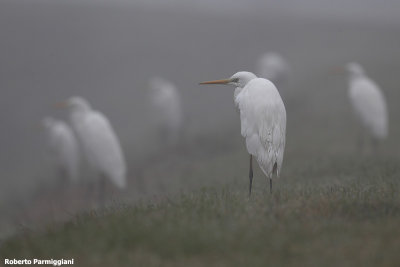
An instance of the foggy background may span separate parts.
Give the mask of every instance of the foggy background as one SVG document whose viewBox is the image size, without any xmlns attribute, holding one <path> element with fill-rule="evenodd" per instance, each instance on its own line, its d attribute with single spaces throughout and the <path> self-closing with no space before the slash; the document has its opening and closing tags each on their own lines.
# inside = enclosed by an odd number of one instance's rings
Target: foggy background
<svg viewBox="0 0 400 267">
<path fill-rule="evenodd" d="M 292 76 L 284 98 L 288 116 L 286 155 L 283 168 L 298 156 L 303 157 L 354 152 L 353 139 L 356 133 L 347 96 L 347 75 L 331 75 L 330 70 L 351 61 L 357 61 L 365 67 L 367 74 L 380 85 L 388 101 L 390 126 L 388 140 L 384 145 L 385 155 L 398 160 L 399 146 L 397 139 L 400 133 L 397 117 L 400 111 L 397 102 L 400 98 L 400 15 L 400 2 L 394 0 L 378 1 L 325 1 L 310 0 L 263 1 L 259 0 L 241 1 L 186 1 L 182 0 L 154 1 L 105 1 L 21 1 L 1 0 L 0 5 L 0 120 L 1 124 L 0 139 L 1 144 L 0 161 L 0 209 L 6 209 L 14 200 L 28 195 L 40 184 L 52 179 L 45 158 L 45 134 L 38 124 L 45 115 L 66 118 L 65 111 L 56 110 L 52 105 L 74 95 L 81 95 L 109 118 L 122 144 L 129 167 L 128 180 L 134 184 L 139 174 L 135 171 L 146 159 L 157 151 L 155 126 L 147 100 L 148 80 L 154 76 L 161 76 L 175 83 L 181 93 L 185 115 L 186 150 L 192 156 L 198 150 L 209 150 L 207 156 L 211 157 L 215 151 L 210 148 L 220 149 L 222 153 L 238 152 L 246 155 L 239 129 L 239 119 L 233 104 L 233 87 L 200 87 L 197 82 L 229 77 L 239 70 L 254 71 L 258 57 L 269 50 L 281 53 L 292 66 Z M 172 165 L 189 171 L 193 163 L 188 156 L 183 164 Z"/>
</svg>

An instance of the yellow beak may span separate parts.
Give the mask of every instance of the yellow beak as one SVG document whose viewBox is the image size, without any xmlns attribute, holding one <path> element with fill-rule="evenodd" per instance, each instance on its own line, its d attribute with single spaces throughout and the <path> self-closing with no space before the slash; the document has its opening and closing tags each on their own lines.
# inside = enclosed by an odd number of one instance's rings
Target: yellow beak
<svg viewBox="0 0 400 267">
<path fill-rule="evenodd" d="M 232 81 L 229 79 L 222 79 L 220 80 L 207 81 L 199 83 L 200 85 L 215 84 L 227 84 Z"/>
<path fill-rule="evenodd" d="M 342 67 L 334 67 L 330 69 L 330 73 L 333 75 L 338 74 L 343 74 L 345 73 L 345 69 Z"/>
<path fill-rule="evenodd" d="M 64 102 L 59 102 L 54 104 L 54 107 L 58 109 L 64 109 L 68 107 L 68 106 L 67 102 L 63 101 Z"/>
</svg>

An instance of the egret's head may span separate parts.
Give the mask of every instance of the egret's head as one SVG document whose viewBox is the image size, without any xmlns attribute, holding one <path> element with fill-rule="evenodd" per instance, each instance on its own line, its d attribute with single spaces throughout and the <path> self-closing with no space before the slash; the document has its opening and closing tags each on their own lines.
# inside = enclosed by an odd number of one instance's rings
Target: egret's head
<svg viewBox="0 0 400 267">
<path fill-rule="evenodd" d="M 150 79 L 149 84 L 150 89 L 159 89 L 157 88 L 162 87 L 163 83 L 164 84 L 168 82 L 163 78 L 159 77 L 154 77 Z"/>
<path fill-rule="evenodd" d="M 246 84 L 257 77 L 256 75 L 250 72 L 243 71 L 235 73 L 230 79 L 231 81 L 230 85 L 231 84 L 235 86 L 235 87 L 239 87 L 243 88 Z"/>
<path fill-rule="evenodd" d="M 254 74 L 250 72 L 245 71 L 241 71 L 234 74 L 234 75 L 227 79 L 218 80 L 203 82 L 199 83 L 202 85 L 207 84 L 223 84 L 232 85 L 236 87 L 242 88 L 250 81 L 258 77 Z"/>
<path fill-rule="evenodd" d="M 360 64 L 354 62 L 350 62 L 352 63 L 348 63 L 345 67 L 345 69 L 350 75 L 354 76 L 358 76 L 363 75 L 365 74 L 364 70 Z"/>
<path fill-rule="evenodd" d="M 276 66 L 285 65 L 285 61 L 281 55 L 275 52 L 268 52 L 261 56 L 259 63 L 261 65 L 271 65 Z"/>
<path fill-rule="evenodd" d="M 83 98 L 78 96 L 74 96 L 67 99 L 67 101 L 65 103 L 66 107 L 70 109 L 71 110 L 84 111 L 89 110 L 91 109 L 90 104 Z"/>
<path fill-rule="evenodd" d="M 174 88 L 174 86 L 172 83 L 165 79 L 160 77 L 153 77 L 149 82 L 149 87 L 150 93 L 157 94 L 171 91 L 171 88 Z"/>
</svg>

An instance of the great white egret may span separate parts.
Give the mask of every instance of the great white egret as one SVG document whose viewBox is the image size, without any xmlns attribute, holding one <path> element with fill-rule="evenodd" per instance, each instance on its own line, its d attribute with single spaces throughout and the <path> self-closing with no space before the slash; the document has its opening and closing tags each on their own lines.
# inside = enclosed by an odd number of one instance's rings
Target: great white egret
<svg viewBox="0 0 400 267">
<path fill-rule="evenodd" d="M 251 194 L 253 174 L 252 161 L 254 155 L 262 171 L 270 180 L 270 190 L 272 193 L 272 179 L 273 175 L 279 177 L 283 159 L 285 145 L 286 125 L 286 109 L 279 93 L 273 83 L 266 79 L 262 78 L 257 78 L 252 72 L 237 72 L 231 77 L 227 79 L 204 82 L 199 84 L 220 84 L 231 85 L 236 87 L 234 94 L 234 100 L 240 111 L 241 129 L 241 135 L 245 138 L 247 149 L 250 155 L 249 174 L 249 196 Z"/>
<path fill-rule="evenodd" d="M 257 72 L 258 76 L 269 80 L 281 90 L 282 85 L 287 82 L 290 71 L 289 63 L 279 54 L 275 52 L 269 52 L 264 54 L 260 58 L 257 63 Z"/>
<path fill-rule="evenodd" d="M 388 118 L 386 100 L 381 90 L 377 84 L 367 76 L 362 66 L 357 63 L 352 62 L 347 64 L 345 68 L 349 75 L 349 80 L 348 95 L 357 119 L 363 128 L 368 134 L 371 137 L 376 149 L 376 143 L 386 138 L 388 134 Z M 362 143 L 363 135 L 360 135 L 360 143 Z"/>
<path fill-rule="evenodd" d="M 163 144 L 171 145 L 175 145 L 179 140 L 180 135 L 182 131 L 182 122 L 183 118 L 181 100 L 179 92 L 174 84 L 160 77 L 156 77 L 151 79 L 149 83 L 150 91 L 150 103 L 154 110 L 157 118 L 157 122 L 160 130 L 160 134 L 162 139 Z"/>
<path fill-rule="evenodd" d="M 68 179 L 71 182 L 77 182 L 79 178 L 79 173 L 80 157 L 78 144 L 75 135 L 72 130 L 66 122 L 49 117 L 45 117 L 42 121 L 44 127 L 45 127 L 48 139 L 48 144 L 51 157 L 55 164 L 57 169 L 64 180 Z"/>
<path fill-rule="evenodd" d="M 100 176 L 100 200 L 104 205 L 105 183 L 105 178 L 109 178 L 112 183 L 117 187 L 121 189 L 125 188 L 126 184 L 126 165 L 123 153 L 118 139 L 111 125 L 106 117 L 101 113 L 92 109 L 89 103 L 81 97 L 71 97 L 65 102 L 66 106 L 69 110 L 70 121 L 73 128 L 83 149 L 84 154 L 89 164 L 95 173 Z"/>
</svg>

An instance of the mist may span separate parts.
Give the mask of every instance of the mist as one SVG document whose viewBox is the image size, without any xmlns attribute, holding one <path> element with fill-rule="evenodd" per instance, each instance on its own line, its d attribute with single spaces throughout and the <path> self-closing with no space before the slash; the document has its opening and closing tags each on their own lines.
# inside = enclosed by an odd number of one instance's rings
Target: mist
<svg viewBox="0 0 400 267">
<path fill-rule="evenodd" d="M 334 1 L 336 2 L 307 0 L 297 1 L 223 1 L 216 4 L 212 1 L 170 1 L 1 1 L 0 6 L 0 71 L 1 109 L 0 196 L 3 209 L 9 209 L 16 199 L 28 199 L 38 187 L 52 180 L 51 168 L 45 158 L 45 135 L 38 125 L 43 117 L 50 115 L 67 120 L 66 111 L 54 109 L 54 104 L 74 95 L 82 96 L 89 100 L 95 110 L 99 110 L 108 117 L 120 139 L 128 164 L 128 178 L 132 188 L 124 195 L 128 198 L 143 194 L 155 195 L 166 190 L 162 182 L 152 176 L 152 164 L 171 172 L 191 171 L 197 158 L 241 151 L 246 154 L 240 134 L 240 120 L 233 103 L 233 89 L 226 87 L 200 87 L 197 83 L 207 80 L 227 78 L 239 70 L 255 71 L 257 57 L 268 51 L 277 51 L 286 57 L 294 70 L 284 98 L 288 114 L 287 162 L 299 155 L 305 156 L 354 151 L 350 139 L 354 137 L 355 127 L 346 93 L 347 80 L 345 76 L 331 75 L 330 69 L 354 60 L 362 63 L 368 72 L 382 87 L 388 102 L 391 124 L 389 138 L 384 145 L 386 154 L 399 159 L 397 136 L 400 132 L 396 118 L 400 111 L 396 101 L 400 99 L 398 71 L 400 67 L 400 22 L 398 1 Z M 159 157 L 155 119 L 148 102 L 148 81 L 155 76 L 161 76 L 173 82 L 181 94 L 185 120 L 184 135 L 180 148 Z M 196 187 L 189 183 L 185 184 L 176 181 L 171 188 L 177 191 Z M 310 133 L 315 137 L 309 142 Z"/>
</svg>

